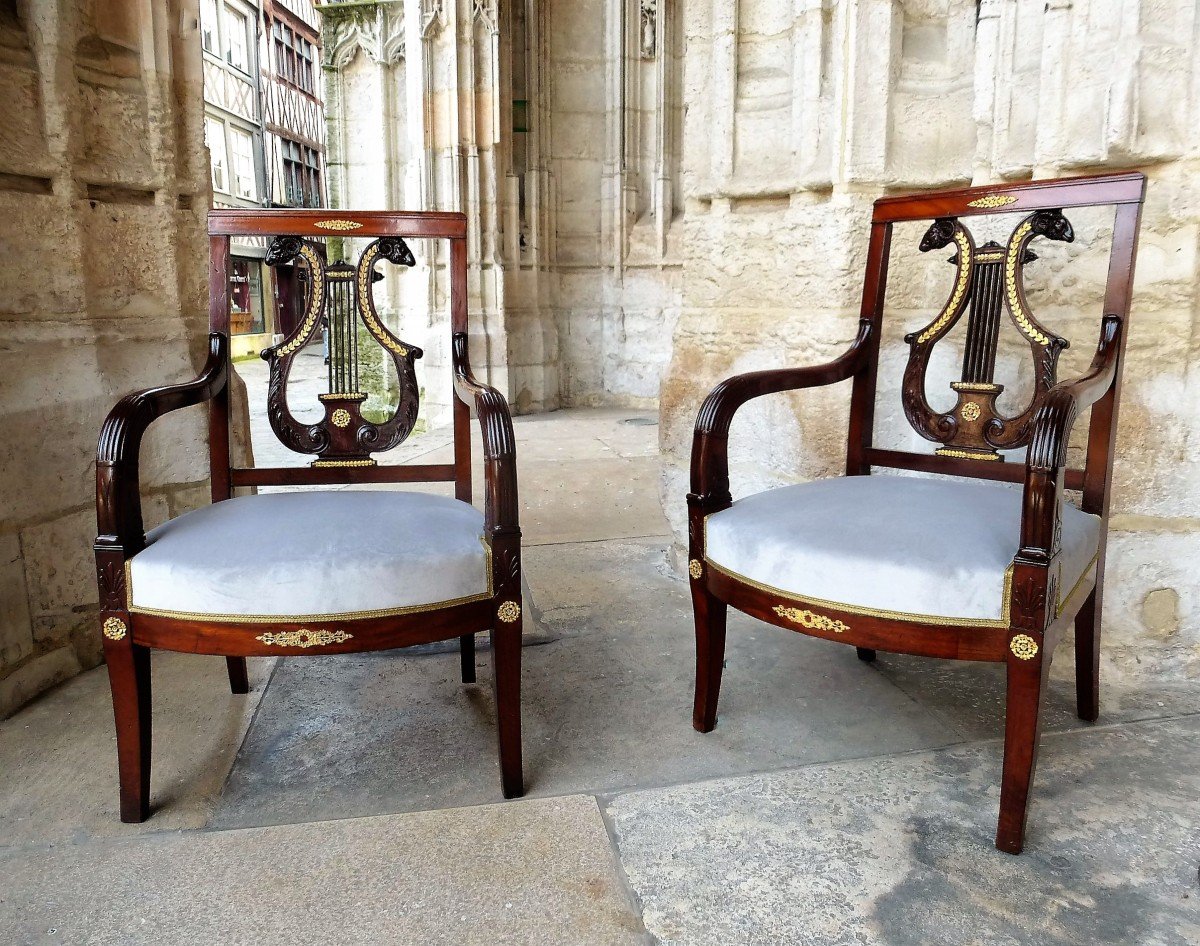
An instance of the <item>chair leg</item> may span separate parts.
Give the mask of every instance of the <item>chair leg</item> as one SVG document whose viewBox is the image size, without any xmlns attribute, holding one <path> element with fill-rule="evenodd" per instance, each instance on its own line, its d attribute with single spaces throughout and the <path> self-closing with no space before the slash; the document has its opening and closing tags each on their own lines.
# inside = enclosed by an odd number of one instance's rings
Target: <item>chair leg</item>
<svg viewBox="0 0 1200 946">
<path fill-rule="evenodd" d="M 522 764 L 520 686 L 521 682 L 521 660 L 522 624 L 520 616 L 514 621 L 497 625 L 491 632 L 493 667 L 493 680 L 497 717 L 500 768 L 503 795 L 506 799 L 524 795 Z"/>
<path fill-rule="evenodd" d="M 226 660 L 231 692 L 235 694 L 247 694 L 249 690 L 248 671 L 246 657 L 227 657 Z"/>
<path fill-rule="evenodd" d="M 876 650 L 868 648 L 858 647 L 856 648 L 858 659 L 864 662 L 870 663 L 875 661 L 876 657 Z"/>
<path fill-rule="evenodd" d="M 1000 807 L 995 847 L 1008 853 L 1019 854 L 1023 847 L 1031 787 L 1037 760 L 1042 718 L 1042 695 L 1050 664 L 1049 655 L 1043 650 L 1031 659 L 1023 660 L 1010 655 L 1007 661 L 1007 694 L 1005 735 Z"/>
<path fill-rule="evenodd" d="M 148 817 L 151 767 L 151 691 L 150 652 L 148 648 L 126 642 L 104 643 L 113 701 L 118 753 L 121 821 L 128 823 L 140 823 Z"/>
<path fill-rule="evenodd" d="M 463 683 L 476 683 L 475 644 L 475 634 L 469 634 L 460 636 L 460 650 L 461 678 Z"/>
<path fill-rule="evenodd" d="M 1097 720 L 1099 713 L 1099 668 L 1101 625 L 1101 598 L 1099 582 L 1075 617 L 1075 643 L 1077 710 L 1079 718 L 1092 722 Z"/>
<path fill-rule="evenodd" d="M 697 731 L 706 733 L 714 730 L 717 720 L 717 707 L 724 663 L 727 621 L 727 605 L 709 593 L 697 580 L 692 581 L 692 598 L 695 623 L 696 645 L 696 681 L 693 714 L 693 726 Z"/>
</svg>

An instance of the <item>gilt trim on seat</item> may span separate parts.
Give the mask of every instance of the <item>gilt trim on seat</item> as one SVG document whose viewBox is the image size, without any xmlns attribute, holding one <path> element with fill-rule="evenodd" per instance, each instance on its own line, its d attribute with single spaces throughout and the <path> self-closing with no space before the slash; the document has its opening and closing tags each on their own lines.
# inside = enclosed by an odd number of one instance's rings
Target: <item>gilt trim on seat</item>
<svg viewBox="0 0 1200 946">
<path fill-rule="evenodd" d="M 1002 617 L 998 619 L 983 619 L 922 614 L 913 612 L 895 611 L 858 606 L 847 603 L 799 595 L 785 590 L 758 582 L 746 576 L 723 567 L 705 556 L 706 563 L 717 571 L 744 584 L 795 603 L 821 608 L 882 619 L 937 625 L 972 627 L 1007 627 L 1009 623 L 1009 612 L 1012 572 L 1011 566 L 1006 570 L 1004 580 Z"/>
<path fill-rule="evenodd" d="M 489 586 L 488 592 L 420 605 L 367 611 L 301 614 L 289 615 L 245 615 L 203 612 L 187 612 L 134 606 L 130 597 L 128 610 L 133 613 L 183 620 L 202 621 L 217 623 L 279 623 L 325 621 L 343 621 L 408 615 L 434 611 L 492 598 L 493 593 Z M 127 584 L 131 588 L 129 573 L 129 562 L 126 562 Z M 490 547 L 488 553 L 490 560 Z"/>
</svg>

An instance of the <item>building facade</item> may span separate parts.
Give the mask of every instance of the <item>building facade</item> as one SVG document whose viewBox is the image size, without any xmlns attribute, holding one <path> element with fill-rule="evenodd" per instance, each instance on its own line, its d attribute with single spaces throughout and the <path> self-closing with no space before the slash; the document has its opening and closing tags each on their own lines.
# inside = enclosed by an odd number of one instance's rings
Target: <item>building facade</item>
<svg viewBox="0 0 1200 946">
<path fill-rule="evenodd" d="M 214 207 L 316 207 L 324 204 L 324 118 L 319 64 L 320 46 L 319 14 L 310 0 L 200 0 L 200 29 L 204 71 L 205 137 L 210 155 Z M 259 352 L 277 335 L 293 329 L 301 295 L 290 266 L 274 272 L 262 262 L 267 247 L 262 239 L 233 240 L 231 268 L 231 333 L 236 357 Z"/>
<path fill-rule="evenodd" d="M 553 218 L 544 153 L 549 123 L 543 94 L 545 61 L 528 55 L 541 44 L 542 11 L 532 2 L 498 4 L 493 0 L 383 0 L 322 4 L 328 120 L 330 205 L 344 208 L 457 210 L 467 213 L 472 358 L 500 388 L 518 393 L 513 402 L 519 411 L 557 407 L 556 351 L 543 352 L 540 315 L 549 304 Z M 448 381 L 449 339 L 444 303 L 447 293 L 445 260 L 428 254 L 435 248 L 414 245 L 417 267 L 403 273 L 390 272 L 376 291 L 377 306 L 395 330 L 425 351 L 418 368 L 426 395 L 422 409 L 433 425 L 445 419 L 453 397 Z M 523 324 L 532 335 L 517 340 Z"/>
</svg>

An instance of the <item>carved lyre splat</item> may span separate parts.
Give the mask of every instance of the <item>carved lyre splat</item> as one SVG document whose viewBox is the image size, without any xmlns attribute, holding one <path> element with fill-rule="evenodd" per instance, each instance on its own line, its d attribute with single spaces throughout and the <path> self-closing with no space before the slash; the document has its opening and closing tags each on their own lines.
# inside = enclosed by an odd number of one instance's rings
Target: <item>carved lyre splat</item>
<svg viewBox="0 0 1200 946">
<path fill-rule="evenodd" d="M 296 452 L 318 455 L 312 466 L 374 466 L 370 452 L 385 451 L 401 443 L 410 433 L 418 416 L 419 396 L 414 364 L 423 351 L 398 339 L 383 326 L 374 305 L 371 285 L 383 276 L 375 272 L 375 264 L 382 258 L 396 265 L 413 266 L 416 260 L 401 238 L 381 238 L 367 246 L 355 267 L 343 262 L 328 265 L 312 242 L 296 237 L 277 237 L 271 242 L 265 261 L 272 266 L 296 261 L 304 267 L 308 289 L 304 315 L 295 331 L 279 344 L 262 352 L 262 357 L 269 362 L 268 417 L 272 428 L 283 444 Z M 323 326 L 328 333 L 327 391 L 319 396 L 326 415 L 320 422 L 309 424 L 298 421 L 288 407 L 287 384 L 295 357 Z M 374 424 L 362 417 L 361 408 L 368 395 L 361 390 L 359 372 L 360 343 L 371 338 L 391 357 L 397 374 L 399 394 L 394 414 L 385 422 Z M 361 320 L 366 338 L 357 326 Z"/>
<path fill-rule="evenodd" d="M 1040 324 L 1028 309 L 1023 280 L 1024 266 L 1037 258 L 1027 247 L 1036 236 L 1070 243 L 1075 238 L 1070 224 L 1060 210 L 1042 210 L 1028 216 L 1014 229 L 1005 247 L 992 241 L 978 248 L 969 230 L 956 218 L 938 218 L 929 228 L 918 247 L 923 253 L 954 244 L 957 252 L 949 259 L 956 267 L 953 287 L 945 306 L 926 327 L 905 337 L 911 349 L 904 376 L 902 397 L 906 415 L 918 434 L 941 445 L 936 451 L 939 455 L 971 459 L 1002 460 L 999 451 L 1029 444 L 1032 418 L 1045 393 L 1055 384 L 1058 357 L 1069 343 Z M 1003 310 L 1030 345 L 1034 366 L 1034 390 L 1028 405 L 1013 417 L 1001 415 L 995 403 L 1004 386 L 995 382 L 994 373 Z M 932 348 L 955 327 L 963 313 L 969 311 L 960 380 L 950 385 L 957 394 L 957 405 L 947 413 L 934 412 L 926 400 L 925 379 Z"/>
</svg>

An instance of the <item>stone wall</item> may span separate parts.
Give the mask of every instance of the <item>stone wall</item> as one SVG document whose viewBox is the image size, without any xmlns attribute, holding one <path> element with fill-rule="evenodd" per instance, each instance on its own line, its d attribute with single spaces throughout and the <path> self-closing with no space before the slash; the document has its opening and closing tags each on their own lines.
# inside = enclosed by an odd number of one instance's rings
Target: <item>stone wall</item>
<svg viewBox="0 0 1200 946">
<path fill-rule="evenodd" d="M 557 280 L 552 312 L 560 346 L 560 393 L 563 406 L 655 406 L 670 352 L 671 340 L 679 313 L 682 260 L 679 229 L 682 128 L 682 35 L 679 27 L 680 5 L 656 0 L 550 0 L 545 54 L 549 63 L 549 105 L 551 128 L 548 158 L 557 202 L 553 257 Z"/>
<path fill-rule="evenodd" d="M 972 0 L 850 0 L 840 3 L 769 0 L 685 0 L 683 184 L 681 311 L 662 395 L 663 501 L 681 543 L 692 425 L 702 397 L 720 378 L 749 369 L 824 362 L 846 348 L 856 325 L 871 200 L 888 192 L 1139 168 L 1150 177 L 1138 259 L 1119 438 L 1106 595 L 1104 656 L 1111 672 L 1200 676 L 1200 239 L 1200 19 L 1192 0 L 1067 2 Z M 736 420 L 731 439 L 734 495 L 841 470 L 849 389 L 843 386 L 752 402 Z M 1086 365 L 1095 346 L 1111 214 L 1071 214 L 1080 238 L 1070 247 L 1053 246 L 1028 272 L 1033 310 L 1075 343 L 1063 360 L 1062 377 Z M 915 252 L 920 228 L 896 229 L 877 424 L 877 442 L 926 450 L 899 412 L 897 378 L 904 357 L 903 332 L 923 324 L 946 296 L 946 263 Z"/>
<path fill-rule="evenodd" d="M 468 253 L 472 360 L 482 376 L 505 391 L 517 413 L 600 404 L 655 406 L 679 308 L 680 259 L 676 247 L 680 186 L 682 43 L 679 5 L 651 0 L 536 0 L 499 4 L 492 0 L 359 0 L 323 6 L 330 190 L 333 205 L 348 208 L 394 207 L 465 211 L 469 221 Z M 416 245 L 417 269 L 391 277 L 378 298 L 384 319 L 426 353 L 418 368 L 429 395 L 422 409 L 433 425 L 446 420 L 450 392 L 434 382 L 448 370 L 444 263 Z"/>
<path fill-rule="evenodd" d="M 6 439 L 0 462 L 4 498 L 0 511 L 0 718 L 51 684 L 100 662 L 102 645 L 94 619 L 97 597 L 91 546 L 95 537 L 94 458 L 100 423 L 117 398 L 133 388 L 192 377 L 204 358 L 207 298 L 204 214 L 209 203 L 208 161 L 202 145 L 200 52 L 194 2 L 146 0 L 0 0 L 0 246 L 0 415 Z M 193 410 L 160 421 L 145 442 L 142 469 L 148 526 L 207 500 L 203 413 Z"/>
<path fill-rule="evenodd" d="M 493 0 L 380 0 L 322 7 L 330 199 L 334 207 L 357 209 L 389 208 L 462 211 L 468 216 L 468 283 L 472 361 L 480 376 L 507 392 L 518 412 L 552 409 L 558 406 L 557 345 L 552 321 L 540 318 L 549 296 L 551 209 L 543 151 L 546 103 L 540 89 L 545 61 L 528 56 L 529 45 L 540 46 L 542 17 L 537 4 L 498 4 Z M 402 337 L 425 350 L 417 372 L 424 390 L 423 419 L 434 425 L 448 422 L 452 393 L 449 382 L 450 346 L 446 247 L 434 241 L 413 241 L 417 267 L 404 273 L 391 272 L 376 296 L 382 316 Z M 514 133 L 514 98 L 528 102 L 529 132 Z"/>
</svg>

